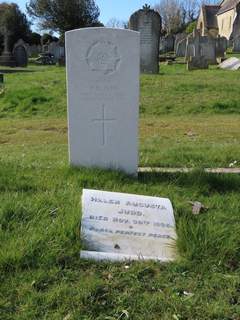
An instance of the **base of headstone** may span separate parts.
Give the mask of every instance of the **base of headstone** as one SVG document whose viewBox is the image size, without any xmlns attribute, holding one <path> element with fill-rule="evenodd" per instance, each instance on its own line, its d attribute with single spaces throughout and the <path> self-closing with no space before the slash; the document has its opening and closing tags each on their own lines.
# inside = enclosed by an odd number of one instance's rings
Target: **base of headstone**
<svg viewBox="0 0 240 320">
<path fill-rule="evenodd" d="M 202 69 L 207 69 L 209 68 L 209 64 L 207 59 L 206 58 L 202 56 L 203 57 L 190 57 L 189 61 L 187 63 L 187 69 L 188 71 Z"/>
<path fill-rule="evenodd" d="M 140 255 L 131 255 L 115 253 L 102 252 L 90 251 L 86 251 L 82 250 L 80 253 L 80 258 L 89 260 L 100 261 L 111 261 L 115 262 L 130 261 L 140 261 L 149 260 L 165 262 L 170 262 L 176 260 L 172 258 L 166 258 L 163 254 L 162 258 L 161 256 L 155 257 L 148 256 L 147 259 L 144 257 Z"/>
<path fill-rule="evenodd" d="M 58 63 L 57 63 L 59 67 L 65 67 L 66 65 L 65 57 L 62 57 L 58 59 Z"/>
<path fill-rule="evenodd" d="M 3 53 L 0 57 L 0 65 L 3 66 L 14 67 L 16 66 L 16 62 L 13 56 L 10 52 L 6 53 Z"/>
</svg>

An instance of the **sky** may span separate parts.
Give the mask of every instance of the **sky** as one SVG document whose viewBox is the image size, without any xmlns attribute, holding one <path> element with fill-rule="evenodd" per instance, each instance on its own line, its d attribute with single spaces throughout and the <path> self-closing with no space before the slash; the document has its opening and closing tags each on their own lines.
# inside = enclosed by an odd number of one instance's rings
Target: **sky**
<svg viewBox="0 0 240 320">
<path fill-rule="evenodd" d="M 98 6 L 100 10 L 100 17 L 99 19 L 102 23 L 106 24 L 111 18 L 117 18 L 118 20 L 127 21 L 132 13 L 141 8 L 146 3 L 150 5 L 154 5 L 160 1 L 154 0 L 95 0 L 95 2 Z M 25 11 L 25 6 L 28 1 L 26 0 L 13 0 L 8 2 L 13 2 L 17 3 L 22 10 Z"/>
</svg>

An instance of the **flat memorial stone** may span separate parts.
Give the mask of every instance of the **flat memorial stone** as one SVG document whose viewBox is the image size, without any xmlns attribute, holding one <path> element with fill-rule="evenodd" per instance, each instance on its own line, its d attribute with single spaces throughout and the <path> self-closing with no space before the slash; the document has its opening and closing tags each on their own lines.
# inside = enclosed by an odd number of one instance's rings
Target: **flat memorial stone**
<svg viewBox="0 0 240 320">
<path fill-rule="evenodd" d="M 93 167 L 122 170 L 127 173 L 136 175 L 138 166 L 138 132 L 140 53 L 140 34 L 136 31 L 102 28 L 86 28 L 66 32 L 66 52 L 68 100 L 69 144 L 70 164 L 74 166 Z"/>
<path fill-rule="evenodd" d="M 150 260 L 171 261 L 176 257 L 175 246 L 176 237 L 175 222 L 172 205 L 169 199 L 129 194 L 118 193 L 84 189 L 82 197 L 82 214 L 81 237 L 84 250 L 80 253 L 81 258 L 97 260 L 123 261 L 126 260 L 138 260 L 145 259 Z"/>
<path fill-rule="evenodd" d="M 230 57 L 232 58 L 229 58 L 224 61 L 220 64 L 219 63 L 219 68 L 229 70 L 235 70 L 233 71 L 240 69 L 240 61 L 239 59 L 235 57 Z"/>
</svg>

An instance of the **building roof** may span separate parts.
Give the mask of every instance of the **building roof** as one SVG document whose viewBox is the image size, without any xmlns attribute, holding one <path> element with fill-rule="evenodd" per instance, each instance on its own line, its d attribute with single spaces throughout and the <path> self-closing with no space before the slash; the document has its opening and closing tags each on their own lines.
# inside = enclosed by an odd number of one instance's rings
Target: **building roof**
<svg viewBox="0 0 240 320">
<path fill-rule="evenodd" d="M 209 28 L 214 28 L 218 29 L 218 24 L 216 15 L 218 14 L 220 6 L 218 5 L 204 5 L 203 8 L 203 14 L 205 15 L 206 21 L 206 27 Z"/>
<path fill-rule="evenodd" d="M 234 8 L 235 8 L 240 1 L 240 0 L 223 0 L 220 4 L 220 8 L 217 14 L 221 14 Z"/>
</svg>

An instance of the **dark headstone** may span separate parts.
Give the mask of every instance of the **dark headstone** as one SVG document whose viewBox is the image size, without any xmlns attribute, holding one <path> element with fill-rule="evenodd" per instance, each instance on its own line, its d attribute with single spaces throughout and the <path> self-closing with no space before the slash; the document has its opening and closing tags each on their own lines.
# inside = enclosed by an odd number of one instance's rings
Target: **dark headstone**
<svg viewBox="0 0 240 320">
<path fill-rule="evenodd" d="M 233 52 L 240 52 L 240 36 L 236 37 L 233 39 Z"/>
<path fill-rule="evenodd" d="M 133 14 L 130 18 L 129 25 L 129 29 L 140 32 L 140 38 L 141 68 L 141 73 L 150 73 L 157 74 L 159 71 L 159 43 L 161 27 L 161 18 L 157 11 L 151 10 L 149 5 L 144 5 L 143 9 L 139 10 Z"/>
<path fill-rule="evenodd" d="M 2 73 L 0 73 L 0 84 L 3 84 L 4 82 L 4 74 Z"/>
<path fill-rule="evenodd" d="M 189 61 L 187 63 L 187 70 L 192 71 L 190 70 L 204 69 L 208 69 L 209 66 L 208 61 L 204 56 L 199 56 L 201 57 L 190 57 Z"/>
<path fill-rule="evenodd" d="M 186 38 L 179 41 L 178 42 L 176 48 L 176 57 L 185 57 L 186 53 L 186 49 L 187 39 Z"/>
<path fill-rule="evenodd" d="M 209 64 L 217 64 L 216 47 L 216 39 L 208 37 L 209 36 L 201 36 L 198 30 L 195 30 L 194 32 L 187 37 L 186 50 L 186 55 L 185 57 L 187 62 L 193 57 L 205 57 Z"/>
<path fill-rule="evenodd" d="M 159 52 L 163 54 L 164 53 L 173 52 L 174 50 L 175 37 L 172 35 L 166 35 L 168 36 L 160 37 L 160 41 Z"/>
<path fill-rule="evenodd" d="M 19 67 L 26 67 L 28 64 L 28 57 L 27 46 L 24 42 L 23 40 L 19 40 L 14 46 L 13 53 L 16 62 L 16 66 Z"/>
<path fill-rule="evenodd" d="M 13 67 L 15 66 L 15 60 L 11 52 L 10 53 L 9 44 L 9 36 L 12 34 L 5 28 L 4 27 L 2 31 L 4 38 L 4 50 L 1 56 L 0 57 L 0 65 L 4 66 Z"/>
</svg>

